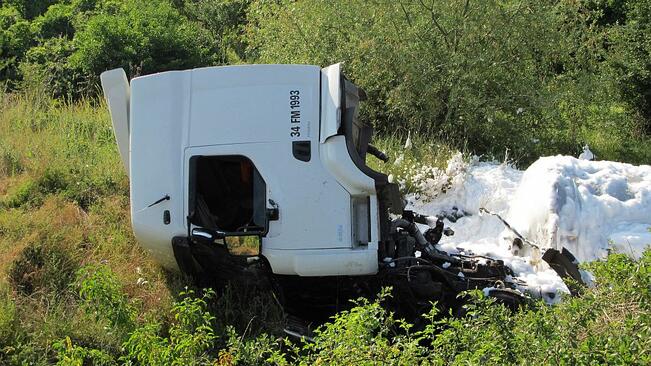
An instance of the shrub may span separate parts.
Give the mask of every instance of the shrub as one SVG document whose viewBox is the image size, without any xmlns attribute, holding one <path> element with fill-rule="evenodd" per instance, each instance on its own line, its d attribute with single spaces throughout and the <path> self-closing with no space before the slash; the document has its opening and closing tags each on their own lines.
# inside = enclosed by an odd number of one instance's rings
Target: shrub
<svg viewBox="0 0 651 366">
<path fill-rule="evenodd" d="M 31 24 L 34 34 L 43 39 L 57 38 L 62 37 L 70 39 L 74 36 L 74 31 L 73 20 L 74 16 L 73 11 L 75 10 L 74 7 L 67 4 L 58 3 L 51 6 L 48 9 L 44 14 L 36 18 Z"/>
<path fill-rule="evenodd" d="M 68 59 L 74 50 L 73 42 L 65 37 L 54 37 L 43 41 L 37 46 L 30 48 L 26 54 L 25 59 L 20 67 L 22 74 L 32 83 L 41 83 L 48 86 L 48 95 L 57 98 L 62 98 L 66 97 L 71 100 L 73 96 L 79 95 L 83 90 L 87 90 L 90 87 L 84 81 L 80 70 L 75 68 L 68 63 Z"/>
<path fill-rule="evenodd" d="M 355 308 L 336 315 L 331 322 L 316 331 L 313 343 L 308 343 L 302 348 L 310 353 L 302 360 L 303 364 L 319 363 L 330 364 L 358 364 L 367 362 L 393 364 L 401 363 L 406 365 L 417 363 L 422 350 L 412 344 L 415 340 L 411 336 L 409 332 L 411 325 L 402 320 L 395 319 L 393 315 L 380 304 L 388 296 L 388 292 L 383 292 L 374 303 L 364 299 L 357 300 Z"/>
<path fill-rule="evenodd" d="M 541 364 L 648 364 L 651 359 L 648 350 L 651 345 L 651 314 L 649 310 L 651 271 L 651 248 L 636 262 L 623 255 L 610 255 L 608 260 L 588 265 L 597 278 L 595 288 L 585 290 L 581 297 L 567 298 L 553 308 L 539 301 L 515 313 L 478 291 L 467 292 L 466 316 L 460 317 L 443 317 L 434 310 L 425 316 L 430 322 L 423 330 L 415 330 L 408 324 L 393 317 L 378 301 L 359 300 L 355 308 L 337 315 L 317 331 L 313 342 L 302 345 L 290 343 L 284 346 L 285 353 L 273 348 L 266 360 L 281 364 L 360 364 L 371 363 L 394 364 L 448 364 L 452 365 L 485 364 L 489 365 L 518 364 L 530 365 Z"/>
<path fill-rule="evenodd" d="M 58 0 L 41 0 L 37 1 L 29 0 L 6 0 L 3 2 L 11 7 L 15 7 L 15 9 L 19 10 L 22 16 L 27 19 L 32 19 L 37 16 L 44 13 L 48 8 L 52 4 L 56 3 Z"/>
<path fill-rule="evenodd" d="M 259 334 L 258 336 L 249 338 L 242 334 L 238 334 L 232 326 L 228 326 L 226 329 L 227 342 L 226 347 L 220 350 L 217 359 L 218 365 L 234 365 L 238 364 L 247 365 L 282 364 L 287 363 L 287 355 L 281 352 L 283 346 L 289 346 L 289 349 L 296 348 L 289 342 L 286 343 L 281 339 L 265 333 Z M 293 350 L 298 353 L 298 348 Z M 293 356 L 289 356 L 290 361 Z"/>
<path fill-rule="evenodd" d="M 20 78 L 20 74 L 17 67 L 27 51 L 34 43 L 33 35 L 28 22 L 23 17 L 17 9 L 13 7 L 0 6 L 0 81 L 5 80 L 13 81 L 9 86 L 13 86 L 13 82 Z"/>
<path fill-rule="evenodd" d="M 79 296 L 81 299 L 83 308 L 95 317 L 97 321 L 108 321 L 110 327 L 126 331 L 129 331 L 135 327 L 136 312 L 126 295 L 122 292 L 122 288 L 112 272 L 104 266 L 89 266 L 81 268 L 77 274 L 79 285 Z"/>
<path fill-rule="evenodd" d="M 185 1 L 183 11 L 188 18 L 197 21 L 211 34 L 213 41 L 218 46 L 215 50 L 215 58 L 217 62 L 222 63 L 234 64 L 245 62 L 245 57 L 246 41 L 243 35 L 246 22 L 246 10 L 253 0 L 232 0 L 210 1 L 194 1 Z"/>
<path fill-rule="evenodd" d="M 131 71 L 133 76 L 166 70 L 190 68 L 200 66 L 205 66 L 211 63 L 211 40 L 207 33 L 195 23 L 189 21 L 166 1 L 149 1 L 131 0 L 114 7 L 108 7 L 90 18 L 83 28 L 77 32 L 74 41 L 76 49 L 70 58 L 71 67 L 79 69 L 88 77 L 96 80 L 101 72 L 118 67 Z"/>
<path fill-rule="evenodd" d="M 125 354 L 120 361 L 142 365 L 162 366 L 167 365 L 203 365 L 212 363 L 210 354 L 214 352 L 214 344 L 216 337 L 213 327 L 214 316 L 207 311 L 207 303 L 215 294 L 210 290 L 206 290 L 202 297 L 195 297 L 192 289 L 181 293 L 182 300 L 174 304 L 172 310 L 174 319 L 169 329 L 167 338 L 162 335 L 161 323 L 149 322 L 135 330 L 124 344 Z"/>
<path fill-rule="evenodd" d="M 101 350 L 83 347 L 73 344 L 70 338 L 66 337 L 63 341 L 55 342 L 54 347 L 57 352 L 57 356 L 58 362 L 55 364 L 62 366 L 81 366 L 85 365 L 104 366 L 109 366 L 118 365 L 114 358 L 109 354 Z"/>
<path fill-rule="evenodd" d="M 651 151 L 636 149 L 624 142 L 633 141 L 635 146 L 648 145 L 648 136 L 641 131 L 641 122 L 628 100 L 617 93 L 616 80 L 602 76 L 605 33 L 593 25 L 593 14 L 580 2 L 547 3 L 536 1 L 504 2 L 466 2 L 444 1 L 425 3 L 382 2 L 370 4 L 363 1 L 333 2 L 329 1 L 279 2 L 255 2 L 250 8 L 248 33 L 249 57 L 265 63 L 309 63 L 323 66 L 343 61 L 346 74 L 366 90 L 369 98 L 362 112 L 362 118 L 373 123 L 381 134 L 410 130 L 489 157 L 502 157 L 508 147 L 510 157 L 525 164 L 544 154 L 576 154 L 584 143 L 588 142 L 602 159 L 631 159 L 637 162 L 647 162 Z"/>
</svg>

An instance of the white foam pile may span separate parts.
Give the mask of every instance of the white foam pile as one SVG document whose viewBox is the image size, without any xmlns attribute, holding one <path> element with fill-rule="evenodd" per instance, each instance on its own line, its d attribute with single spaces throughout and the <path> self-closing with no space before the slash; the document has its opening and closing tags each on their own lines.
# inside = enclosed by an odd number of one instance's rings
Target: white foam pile
<svg viewBox="0 0 651 366">
<path fill-rule="evenodd" d="M 453 222 L 446 218 L 445 223 L 455 231 L 455 236 L 442 238 L 439 248 L 452 253 L 462 252 L 488 256 L 502 260 L 513 269 L 517 278 L 526 282 L 522 289 L 551 303 L 560 300 L 559 292 L 569 291 L 558 275 L 534 252 L 527 250 L 514 254 L 516 248 L 511 249 L 514 236 L 497 217 L 479 213 L 480 206 L 500 215 L 527 239 L 544 248 L 566 248 L 576 256 L 579 261 L 589 261 L 604 258 L 610 250 L 638 257 L 651 242 L 651 165 L 636 166 L 617 162 L 580 160 L 572 157 L 560 156 L 541 158 L 523 172 L 507 164 L 487 163 L 474 160 L 467 164 L 458 154 L 451 159 L 447 170 L 426 179 L 420 187 L 426 190 L 423 195 L 410 195 L 408 208 L 423 214 L 436 215 L 446 212 L 453 217 L 453 207 L 468 214 Z M 446 192 L 440 193 L 441 186 L 447 186 Z"/>
</svg>

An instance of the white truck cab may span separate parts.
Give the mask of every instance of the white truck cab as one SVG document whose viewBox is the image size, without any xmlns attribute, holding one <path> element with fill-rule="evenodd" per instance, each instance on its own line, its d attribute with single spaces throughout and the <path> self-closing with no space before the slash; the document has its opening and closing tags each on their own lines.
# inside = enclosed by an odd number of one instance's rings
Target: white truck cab
<svg viewBox="0 0 651 366">
<path fill-rule="evenodd" d="M 274 274 L 306 276 L 358 276 L 378 273 L 378 245 L 389 230 L 388 210 L 401 211 L 397 187 L 388 183 L 386 175 L 371 170 L 364 163 L 373 129 L 357 120 L 359 101 L 365 97 L 364 92 L 344 77 L 338 63 L 326 68 L 304 65 L 259 65 L 225 66 L 166 72 L 134 78 L 129 84 L 123 69 L 109 70 L 100 76 L 109 107 L 121 158 L 130 178 L 131 215 L 135 237 L 165 268 L 183 268 L 198 260 L 189 253 L 189 238 L 195 235 L 213 237 L 252 235 L 260 236 L 260 253 L 268 262 Z"/>
</svg>

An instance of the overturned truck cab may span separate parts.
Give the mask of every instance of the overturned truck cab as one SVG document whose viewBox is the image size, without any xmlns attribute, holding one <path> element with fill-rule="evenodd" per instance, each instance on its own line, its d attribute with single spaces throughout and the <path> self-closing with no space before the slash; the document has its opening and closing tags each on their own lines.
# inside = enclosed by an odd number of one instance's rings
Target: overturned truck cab
<svg viewBox="0 0 651 366">
<path fill-rule="evenodd" d="M 380 208 L 378 193 L 390 186 L 385 175 L 370 170 L 364 162 L 372 130 L 356 120 L 361 91 L 341 75 L 339 64 L 322 70 L 315 66 L 293 65 L 257 65 L 217 67 L 163 73 L 134 78 L 129 85 L 122 70 L 112 70 L 101 75 L 111 112 L 122 159 L 129 172 L 130 182 L 132 225 L 137 239 L 163 265 L 172 269 L 183 266 L 172 245 L 172 237 L 190 237 L 195 229 L 205 229 L 219 236 L 255 235 L 261 237 L 261 253 L 276 274 L 305 276 L 364 275 L 375 274 L 378 269 L 378 244 L 382 238 L 381 217 L 386 210 Z"/>
<path fill-rule="evenodd" d="M 289 313 L 329 315 L 344 303 L 343 298 L 374 295 L 383 286 L 392 285 L 405 313 L 419 314 L 434 301 L 451 308 L 458 305 L 457 293 L 470 288 L 494 288 L 493 295 L 514 306 L 522 299 L 508 279 L 511 270 L 498 260 L 446 254 L 435 247 L 446 231 L 440 218 L 434 221 L 406 210 L 397 186 L 389 182 L 386 175 L 373 170 L 365 164 L 369 154 L 386 161 L 387 157 L 371 144 L 373 127 L 358 118 L 359 107 L 366 94 L 342 74 L 340 63 L 324 68 L 305 65 L 256 65 L 215 67 L 167 72 L 134 78 L 129 84 L 123 69 L 109 70 L 100 76 L 109 108 L 121 158 L 130 180 L 131 219 L 136 239 L 162 266 L 187 273 L 199 280 L 223 280 L 241 274 L 253 265 L 269 279 Z M 258 256 L 236 256 L 229 252 L 225 239 L 240 236 L 258 237 L 260 249 Z M 415 223 L 431 224 L 423 234 Z"/>
</svg>

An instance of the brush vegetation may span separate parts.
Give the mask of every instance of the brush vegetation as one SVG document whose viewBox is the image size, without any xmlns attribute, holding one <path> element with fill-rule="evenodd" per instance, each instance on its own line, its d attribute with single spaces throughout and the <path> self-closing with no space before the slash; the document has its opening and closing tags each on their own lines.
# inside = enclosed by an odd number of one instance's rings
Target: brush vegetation
<svg viewBox="0 0 651 366">
<path fill-rule="evenodd" d="M 214 290 L 193 288 L 190 281 L 177 273 L 165 273 L 139 248 L 131 232 L 129 220 L 128 185 L 113 138 L 105 104 L 91 99 L 69 103 L 47 97 L 37 90 L 0 95 L 0 147 L 0 271 L 4 274 L 0 282 L 0 363 L 9 365 L 36 364 L 84 365 L 345 364 L 641 364 L 651 363 L 651 250 L 638 261 L 614 253 L 606 261 L 589 265 L 596 277 L 596 288 L 584 289 L 581 297 L 568 299 L 554 307 L 532 300 L 524 310 L 514 313 L 477 292 L 463 319 L 435 313 L 427 314 L 424 329 L 415 329 L 381 306 L 388 293 L 379 294 L 377 301 L 359 299 L 354 308 L 338 315 L 318 331 L 314 341 L 305 343 L 284 338 L 281 330 L 283 314 L 268 291 L 234 285 Z M 426 163 L 441 169 L 454 150 L 444 145 L 433 145 L 416 137 L 413 149 L 402 149 L 403 141 L 391 137 L 377 142 L 393 156 L 403 154 L 404 164 Z M 418 183 L 401 173 L 400 167 L 387 166 L 398 179 Z M 243 243 L 243 251 L 256 249 L 253 243 Z"/>
<path fill-rule="evenodd" d="M 362 110 L 362 118 L 372 123 L 381 134 L 406 136 L 410 130 L 423 137 L 490 158 L 503 159 L 508 148 L 509 158 L 524 166 L 540 156 L 560 153 L 577 155 L 587 143 L 599 158 L 647 164 L 651 159 L 651 0 L 566 0 L 554 1 L 520 0 L 373 1 L 283 0 L 5 0 L 0 1 L 0 78 L 13 90 L 44 79 L 49 94 L 61 98 L 74 99 L 98 95 L 98 75 L 105 70 L 122 66 L 130 77 L 168 70 L 241 63 L 304 63 L 325 66 L 343 61 L 345 74 L 367 91 L 368 99 Z"/>
<path fill-rule="evenodd" d="M 359 1 L 151 0 L 0 0 L 0 179 L 0 364 L 24 365 L 361 364 L 651 364 L 651 251 L 636 261 L 617 254 L 590 266 L 597 285 L 552 307 L 533 300 L 516 314 L 475 292 L 466 317 L 454 318 L 444 314 L 424 314 L 426 327 L 416 329 L 381 306 L 389 293 L 380 293 L 377 300 L 359 299 L 353 309 L 337 315 L 317 332 L 313 343 L 284 339 L 281 328 L 284 315 L 269 292 L 236 284 L 219 289 L 194 288 L 188 278 L 161 270 L 135 242 L 129 222 L 128 180 L 120 162 L 105 103 L 98 97 L 97 76 L 106 69 L 123 66 L 131 77 L 171 69 L 238 63 L 291 62 L 325 65 L 342 61 L 348 77 L 367 90 L 369 98 L 360 117 L 372 122 L 380 135 L 377 145 L 402 164 L 372 165 L 388 173 L 408 192 L 419 192 L 422 180 L 444 171 L 448 160 L 459 152 L 503 159 L 505 151 L 522 166 L 543 154 L 576 153 L 587 142 L 599 158 L 644 163 L 651 161 L 651 101 L 648 91 L 651 84 L 651 1 L 455 1 L 375 2 Z M 258 250 L 255 240 L 229 243 L 243 254 Z M 413 149 L 403 148 L 410 130 Z"/>
</svg>

